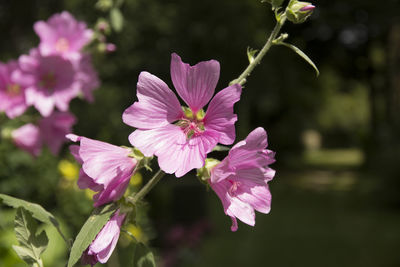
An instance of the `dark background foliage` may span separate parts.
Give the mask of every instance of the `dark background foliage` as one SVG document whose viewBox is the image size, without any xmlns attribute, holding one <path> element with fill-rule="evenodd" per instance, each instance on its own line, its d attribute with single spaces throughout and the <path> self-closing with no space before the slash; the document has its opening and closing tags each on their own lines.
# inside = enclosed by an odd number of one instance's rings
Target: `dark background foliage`
<svg viewBox="0 0 400 267">
<path fill-rule="evenodd" d="M 400 166 L 400 116 L 400 0 L 315 1 L 316 9 L 308 22 L 298 25 L 287 23 L 282 30 L 289 33 L 289 41 L 302 49 L 319 67 L 321 74 L 317 79 L 311 67 L 286 47 L 273 47 L 245 84 L 241 101 L 235 107 L 239 120 L 237 124 L 237 140 L 244 138 L 254 127 L 263 126 L 269 134 L 269 148 L 277 152 L 276 177 L 271 184 L 273 202 L 271 215 L 257 214 L 257 225 L 253 228 L 240 223 L 238 233 L 229 232 L 230 221 L 224 214 L 218 199 L 198 182 L 193 173 L 182 179 L 167 176 L 149 196 L 153 240 L 150 244 L 156 248 L 160 259 L 175 255 L 174 266 L 398 266 L 400 259 L 398 252 L 400 213 Z M 121 114 L 135 99 L 135 87 L 139 73 L 145 69 L 162 79 L 172 88 L 169 71 L 170 53 L 175 52 L 192 65 L 202 60 L 215 59 L 221 63 L 221 74 L 217 90 L 221 90 L 247 66 L 246 47 L 261 48 L 274 24 L 273 14 L 268 5 L 255 0 L 185 1 L 126 0 L 120 7 L 125 21 L 122 32 L 112 34 L 108 39 L 118 47 L 113 54 L 95 56 L 94 63 L 103 85 L 95 93 L 95 103 L 89 104 L 76 98 L 70 107 L 80 120 L 73 130 L 78 134 L 120 145 L 129 145 L 127 138 L 132 129 L 122 123 Z M 57 168 L 59 160 L 46 153 L 35 160 L 3 140 L 0 146 L 0 191 L 40 203 L 60 216 L 71 236 L 75 235 L 91 208 L 89 200 L 61 178 Z M 93 27 L 98 18 L 107 14 L 94 8 L 96 1 L 63 0 L 0 1 L 0 30 L 2 34 L 0 45 L 0 61 L 5 62 L 27 52 L 40 41 L 33 31 L 33 23 L 38 20 L 45 20 L 54 13 L 66 10 Z M 167 230 L 179 225 L 191 229 L 199 221 L 207 221 L 207 229 L 199 242 L 185 241 L 171 245 L 166 237 Z M 4 214 L 0 220 L 0 266 L 20 266 L 5 240 L 13 236 L 7 230 L 12 216 L 9 210 L 0 211 Z M 53 257 L 50 266 L 63 266 L 64 255 L 61 251 Z M 66 148 L 61 157 L 70 158 Z M 124 265 L 113 260 L 109 266 Z M 216 153 L 213 157 L 223 157 L 224 153 Z"/>
</svg>

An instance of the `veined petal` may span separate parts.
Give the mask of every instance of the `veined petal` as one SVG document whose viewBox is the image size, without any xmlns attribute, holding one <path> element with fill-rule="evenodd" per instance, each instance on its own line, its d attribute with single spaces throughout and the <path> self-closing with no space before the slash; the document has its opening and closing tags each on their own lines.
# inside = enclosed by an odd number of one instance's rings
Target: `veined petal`
<svg viewBox="0 0 400 267">
<path fill-rule="evenodd" d="M 93 197 L 94 203 L 94 207 L 98 207 L 102 205 L 110 202 L 119 200 L 125 192 L 129 184 L 130 179 L 131 175 L 117 179 L 119 178 L 116 178 L 109 184 L 100 192 Z"/>
<path fill-rule="evenodd" d="M 171 78 L 175 88 L 180 96 L 192 110 L 195 113 L 204 107 L 209 101 L 214 93 L 214 91 L 218 81 L 220 72 L 220 66 L 218 61 L 214 60 L 204 61 L 192 66 L 186 63 L 183 63 L 181 59 L 177 54 L 173 53 L 171 56 Z"/>
<path fill-rule="evenodd" d="M 145 156 L 149 156 L 156 155 L 158 158 L 158 162 L 161 169 L 167 173 L 175 173 L 176 177 L 180 177 L 195 168 L 200 168 L 204 165 L 206 156 L 218 142 L 218 134 L 212 131 L 204 131 L 201 135 L 193 137 L 189 139 L 187 137 L 179 127 L 174 125 L 167 125 L 160 128 L 149 130 L 137 130 L 130 135 L 129 138 L 131 144 L 138 148 Z"/>
<path fill-rule="evenodd" d="M 248 180 L 244 181 L 236 193 L 236 197 L 243 202 L 250 204 L 254 209 L 258 211 L 266 214 L 270 212 L 271 204 L 271 194 L 268 185 L 266 184 L 261 185 Z"/>
<path fill-rule="evenodd" d="M 147 72 L 140 72 L 139 79 L 137 86 L 137 96 L 140 102 L 136 102 L 124 111 L 123 118 L 124 123 L 137 128 L 146 129 L 150 129 L 163 126 L 175 121 L 183 116 L 183 112 L 180 104 L 176 96 L 172 91 L 162 80 Z"/>
<path fill-rule="evenodd" d="M 264 149 L 268 146 L 266 132 L 263 128 L 259 127 L 254 130 L 247 136 L 245 140 L 239 142 L 230 150 L 228 155 L 229 161 L 230 166 L 234 166 L 237 168 L 248 168 L 252 166 L 257 166 L 262 167 L 266 166 L 270 162 L 274 160 L 270 157 L 275 155 L 267 150 Z"/>
<path fill-rule="evenodd" d="M 103 142 L 82 137 L 80 143 L 80 147 L 79 154 L 83 161 L 82 167 L 85 173 L 94 179 L 94 182 L 98 184 L 103 184 L 105 188 L 115 179 L 122 177 L 126 177 L 131 175 L 137 162 L 135 159 L 128 157 L 129 149 L 126 149 Z"/>
<path fill-rule="evenodd" d="M 215 96 L 211 101 L 208 107 L 206 114 L 204 118 L 204 124 L 207 129 L 212 129 L 220 133 L 219 143 L 229 145 L 233 143 L 235 139 L 235 129 L 234 124 L 237 120 L 237 116 L 233 112 L 233 107 L 236 102 L 239 101 L 241 93 L 241 87 L 239 84 L 235 84 L 224 89 L 219 92 Z"/>
</svg>

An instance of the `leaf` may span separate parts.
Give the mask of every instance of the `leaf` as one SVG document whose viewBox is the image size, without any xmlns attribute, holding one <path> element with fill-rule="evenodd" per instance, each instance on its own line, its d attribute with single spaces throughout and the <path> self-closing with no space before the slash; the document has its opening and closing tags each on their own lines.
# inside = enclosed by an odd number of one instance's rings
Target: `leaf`
<svg viewBox="0 0 400 267">
<path fill-rule="evenodd" d="M 255 54 L 259 51 L 258 50 L 250 48 L 249 46 L 247 49 L 247 54 L 250 65 L 254 60 L 255 58 Z"/>
<path fill-rule="evenodd" d="M 153 254 L 147 246 L 142 243 L 137 243 L 134 255 L 134 262 L 133 266 L 136 267 L 156 267 L 154 255 Z"/>
<path fill-rule="evenodd" d="M 95 209 L 85 223 L 78 234 L 72 246 L 70 255 L 68 263 L 68 267 L 74 266 L 78 261 L 81 257 L 82 253 L 86 250 L 116 210 L 118 206 L 113 203 L 104 206 L 100 208 Z"/>
<path fill-rule="evenodd" d="M 16 208 L 22 207 L 32 213 L 33 217 L 38 220 L 44 223 L 46 223 L 54 226 L 65 241 L 69 246 L 69 243 L 61 231 L 59 222 L 57 220 L 50 212 L 46 211 L 43 207 L 39 205 L 34 203 L 28 202 L 24 200 L 12 197 L 4 194 L 0 194 L 0 205 L 2 199 L 3 204 Z"/>
<path fill-rule="evenodd" d="M 4 201 L 2 202 L 6 205 L 16 208 L 22 207 L 27 210 L 31 212 L 34 218 L 44 223 L 46 223 L 54 225 L 55 227 L 59 227 L 59 224 L 55 217 L 41 206 L 37 204 L 31 203 L 24 200 L 23 200 L 9 196 L 8 195 L 0 194 L 0 199 Z"/>
<path fill-rule="evenodd" d="M 112 8 L 110 12 L 110 20 L 112 28 L 117 32 L 119 32 L 122 30 L 124 22 L 124 20 L 123 16 L 121 12 L 118 8 Z"/>
<path fill-rule="evenodd" d="M 285 46 L 291 49 L 295 52 L 300 56 L 312 66 L 316 72 L 316 75 L 319 76 L 319 71 L 317 67 L 313 62 L 307 55 L 294 45 L 283 42 L 279 42 L 276 44 Z"/>
<path fill-rule="evenodd" d="M 31 265 L 37 263 L 41 266 L 41 261 L 40 256 L 44 251 L 47 247 L 48 243 L 48 239 L 46 234 L 43 230 L 39 235 L 36 235 L 37 229 L 37 224 L 30 213 L 22 207 L 18 207 L 15 219 L 15 231 L 17 239 L 19 242 L 20 246 L 12 246 L 21 259 Z"/>
</svg>

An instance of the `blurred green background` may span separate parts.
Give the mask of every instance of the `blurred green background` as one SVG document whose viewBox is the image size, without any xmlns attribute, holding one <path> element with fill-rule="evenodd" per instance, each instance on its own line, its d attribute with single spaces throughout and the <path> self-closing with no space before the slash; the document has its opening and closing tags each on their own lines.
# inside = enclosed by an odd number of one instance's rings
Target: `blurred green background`
<svg viewBox="0 0 400 267">
<path fill-rule="evenodd" d="M 197 181 L 193 172 L 180 180 L 168 175 L 149 195 L 145 218 L 139 226 L 130 229 L 153 247 L 160 261 L 174 254 L 173 266 L 316 266 L 400 266 L 400 260 L 400 137 L 400 1 L 337 0 L 333 1 L 314 1 L 315 12 L 306 23 L 300 25 L 286 24 L 282 31 L 290 33 L 288 41 L 302 49 L 319 67 L 321 74 L 317 79 L 312 68 L 294 53 L 284 47 L 273 47 L 248 80 L 239 103 L 235 107 L 239 120 L 237 124 L 237 140 L 241 140 L 256 126 L 263 126 L 269 134 L 269 148 L 277 152 L 277 162 L 272 166 L 278 172 L 270 187 L 273 195 L 272 210 L 269 215 L 258 214 L 255 228 L 240 223 L 238 233 L 230 232 L 230 220 L 224 213 L 218 198 Z M 256 0 L 219 0 L 187 1 L 125 0 L 120 8 L 124 18 L 124 26 L 121 32 L 111 34 L 108 40 L 116 44 L 118 51 L 107 55 L 96 55 L 93 61 L 103 84 L 95 93 L 95 103 L 89 104 L 78 99 L 72 101 L 71 110 L 80 120 L 74 128 L 76 134 L 120 145 L 129 145 L 127 137 L 133 129 L 122 123 L 121 114 L 135 99 L 135 87 L 140 71 L 146 70 L 162 79 L 172 88 L 169 71 L 170 53 L 175 52 L 192 65 L 202 60 L 215 59 L 221 63 L 221 76 L 216 90 L 222 89 L 247 66 L 246 47 L 261 48 L 274 25 L 274 18 L 269 5 Z M 70 237 L 74 237 L 91 210 L 90 192 L 80 192 L 76 186 L 76 168 L 66 146 L 60 158 L 54 158 L 47 151 L 35 160 L 3 139 L 0 145 L 0 192 L 39 203 L 56 214 Z M 109 14 L 95 7 L 97 1 L 63 0 L 0 1 L 0 61 L 5 62 L 27 52 L 40 41 L 32 29 L 34 21 L 46 20 L 54 13 L 66 10 L 93 27 L 99 17 L 105 17 Z M 13 230 L 14 211 L 0 206 L 0 267 L 25 266 L 16 256 L 11 247 L 16 242 Z M 63 242 L 48 228 L 51 245 L 45 256 L 45 266 L 64 266 L 67 257 Z M 179 226 L 192 233 L 197 221 L 205 221 L 207 226 L 196 241 L 184 240 L 172 244 L 167 237 L 169 229 Z M 114 255 L 107 266 L 126 266 Z M 132 191 L 143 182 L 138 178 L 132 184 Z M 221 158 L 225 154 L 218 152 L 210 156 Z M 143 180 L 150 174 L 143 172 Z"/>
</svg>

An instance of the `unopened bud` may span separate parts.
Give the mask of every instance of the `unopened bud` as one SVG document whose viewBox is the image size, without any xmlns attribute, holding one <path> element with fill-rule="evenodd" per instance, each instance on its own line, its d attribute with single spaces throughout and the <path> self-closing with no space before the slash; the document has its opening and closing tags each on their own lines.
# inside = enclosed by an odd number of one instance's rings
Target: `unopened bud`
<svg viewBox="0 0 400 267">
<path fill-rule="evenodd" d="M 295 0 L 291 0 L 288 5 L 286 12 L 287 19 L 292 22 L 297 24 L 305 22 L 307 19 L 312 13 L 315 8 L 315 6 L 308 2 L 303 2 Z"/>
<path fill-rule="evenodd" d="M 315 6 L 310 4 L 311 5 L 308 5 L 300 9 L 300 11 L 309 11 L 315 9 Z"/>
</svg>

